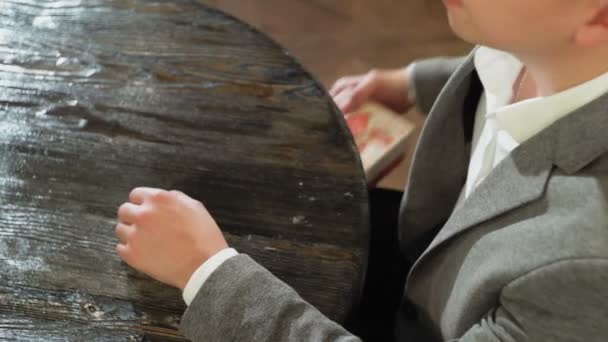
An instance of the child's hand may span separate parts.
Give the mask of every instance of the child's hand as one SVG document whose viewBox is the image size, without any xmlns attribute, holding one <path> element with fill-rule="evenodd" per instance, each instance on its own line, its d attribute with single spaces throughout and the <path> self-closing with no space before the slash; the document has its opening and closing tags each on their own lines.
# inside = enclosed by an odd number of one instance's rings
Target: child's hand
<svg viewBox="0 0 608 342">
<path fill-rule="evenodd" d="M 120 241 L 116 248 L 117 253 L 121 259 L 134 268 L 162 282 L 179 288 L 183 290 L 194 271 L 208 259 L 218 252 L 228 247 L 223 235 L 216 223 L 202 204 L 180 192 L 146 188 L 136 188 L 129 194 L 129 202 L 122 205 L 119 209 L 118 214 L 119 222 L 116 227 L 116 235 Z"/>
<path fill-rule="evenodd" d="M 398 113 L 405 112 L 413 106 L 408 99 L 408 83 L 405 71 L 402 69 L 395 69 L 393 70 L 373 70 L 363 75 L 345 77 L 338 80 L 330 90 L 330 94 L 342 112 L 346 114 L 357 109 L 366 102 L 371 101 L 375 101 L 384 105 Z"/>
</svg>

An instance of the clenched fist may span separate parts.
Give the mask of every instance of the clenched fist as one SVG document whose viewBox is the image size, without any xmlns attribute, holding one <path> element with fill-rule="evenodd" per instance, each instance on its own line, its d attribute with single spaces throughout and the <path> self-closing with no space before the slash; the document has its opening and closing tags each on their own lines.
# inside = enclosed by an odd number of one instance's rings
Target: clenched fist
<svg viewBox="0 0 608 342">
<path fill-rule="evenodd" d="M 129 202 L 122 205 L 118 211 L 119 222 L 114 230 L 119 240 L 116 250 L 121 259 L 134 268 L 162 282 L 183 290 L 192 275 L 205 261 L 218 252 L 228 247 L 221 230 L 203 205 L 199 202 L 178 191 L 170 191 L 148 188 L 136 188 L 129 194 Z"/>
</svg>

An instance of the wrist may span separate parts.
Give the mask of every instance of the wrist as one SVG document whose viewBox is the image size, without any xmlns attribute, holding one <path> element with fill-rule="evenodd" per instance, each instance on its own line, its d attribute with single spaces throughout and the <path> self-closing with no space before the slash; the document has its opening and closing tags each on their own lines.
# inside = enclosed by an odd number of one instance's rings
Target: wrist
<svg viewBox="0 0 608 342">
<path fill-rule="evenodd" d="M 413 86 L 414 74 L 415 63 L 411 63 L 402 70 L 403 76 L 405 80 L 405 84 L 406 84 L 404 92 L 406 96 L 408 103 L 409 107 L 416 105 L 417 96 L 415 87 Z"/>
<path fill-rule="evenodd" d="M 192 273 L 182 291 L 183 298 L 187 305 L 190 305 L 196 295 L 213 272 L 223 264 L 227 260 L 239 254 L 234 248 L 226 248 L 212 256 L 203 263 Z"/>
<path fill-rule="evenodd" d="M 180 273 L 176 278 L 176 287 L 183 291 L 192 277 L 195 272 L 203 265 L 214 256 L 223 250 L 227 249 L 229 247 L 227 246 L 210 253 L 193 254 L 189 260 L 183 260 L 183 266 Z"/>
</svg>

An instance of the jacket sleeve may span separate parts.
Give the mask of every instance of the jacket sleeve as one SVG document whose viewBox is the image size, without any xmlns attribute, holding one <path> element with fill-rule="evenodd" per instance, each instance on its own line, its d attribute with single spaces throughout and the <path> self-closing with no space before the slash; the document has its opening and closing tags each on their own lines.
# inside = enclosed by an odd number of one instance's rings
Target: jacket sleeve
<svg viewBox="0 0 608 342">
<path fill-rule="evenodd" d="M 504 288 L 500 298 L 500 305 L 466 333 L 459 341 L 464 342 L 521 342 L 526 341 L 579 342 L 600 342 L 608 339 L 608 259 L 578 259 L 557 262 L 534 271 L 516 280 Z"/>
<path fill-rule="evenodd" d="M 240 254 L 224 262 L 208 279 L 184 314 L 179 330 L 188 338 L 195 342 L 202 341 L 266 341 L 270 342 L 281 341 L 326 341 L 359 342 L 358 338 L 352 335 L 339 325 L 327 318 L 305 301 L 292 289 L 246 255 Z"/>
</svg>

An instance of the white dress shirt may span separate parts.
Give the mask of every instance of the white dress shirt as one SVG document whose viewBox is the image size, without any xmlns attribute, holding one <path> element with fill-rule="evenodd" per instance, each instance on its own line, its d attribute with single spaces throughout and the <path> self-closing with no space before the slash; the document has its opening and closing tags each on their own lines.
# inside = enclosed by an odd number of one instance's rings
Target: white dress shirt
<svg viewBox="0 0 608 342">
<path fill-rule="evenodd" d="M 524 65 L 519 60 L 509 53 L 481 46 L 475 53 L 474 60 L 475 66 L 483 86 L 484 90 L 477 109 L 475 120 L 471 156 L 466 183 L 461 200 L 466 199 L 504 158 L 522 143 L 546 128 L 559 119 L 600 97 L 608 91 L 608 72 L 594 79 L 548 97 L 538 97 L 512 104 L 514 94 L 512 89 L 518 89 L 520 85 L 514 85 Z"/>
<path fill-rule="evenodd" d="M 557 120 L 596 99 L 608 91 L 608 72 L 592 80 L 549 97 L 540 97 L 512 104 L 514 84 L 523 67 L 521 62 L 508 53 L 481 46 L 475 53 L 475 66 L 484 88 L 476 113 L 472 146 L 472 152 L 466 184 L 459 201 L 466 199 L 498 164 L 512 151 L 522 143 L 547 127 Z M 187 305 L 191 303 L 210 275 L 227 260 L 237 255 L 237 251 L 230 248 L 221 251 L 209 259 L 194 272 L 184 290 L 183 297 Z M 415 63 L 403 70 L 412 85 Z M 415 93 L 411 91 L 408 95 L 413 104 L 415 101 Z"/>
</svg>

